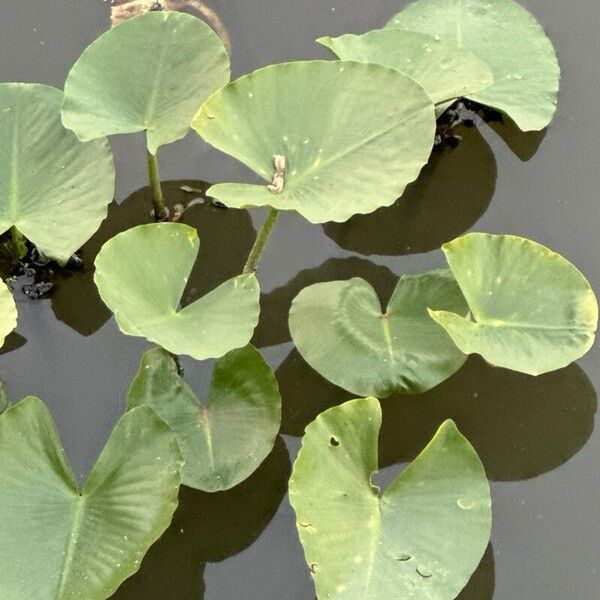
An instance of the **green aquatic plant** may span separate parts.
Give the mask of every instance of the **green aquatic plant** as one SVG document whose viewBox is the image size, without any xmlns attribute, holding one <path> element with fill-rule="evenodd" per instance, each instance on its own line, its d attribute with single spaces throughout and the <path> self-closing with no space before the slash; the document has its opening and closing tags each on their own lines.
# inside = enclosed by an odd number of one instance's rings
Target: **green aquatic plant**
<svg viewBox="0 0 600 600">
<path fill-rule="evenodd" d="M 373 483 L 372 478 L 378 468 L 378 438 L 382 416 L 378 399 L 369 398 L 351 401 L 326 411 L 308 426 L 290 480 L 290 500 L 295 511 L 298 530 L 319 598 L 342 598 L 368 600 L 403 600 L 410 597 L 434 600 L 453 600 L 467 583 L 484 554 L 491 533 L 491 505 L 490 490 L 483 466 L 472 446 L 459 432 L 452 421 L 445 422 L 425 449 L 382 493 Z"/>
<path fill-rule="evenodd" d="M 17 324 L 17 308 L 12 294 L 8 286 L 0 278 L 0 348 L 3 345 L 6 338 L 15 328 Z"/>
<path fill-rule="evenodd" d="M 137 374 L 128 392 L 128 410 L 144 405 L 154 409 L 176 434 L 185 462 L 183 470 L 183 484 L 208 492 L 227 490 L 237 485 L 249 477 L 272 451 L 280 427 L 281 417 L 281 400 L 276 379 L 272 370 L 255 348 L 247 346 L 241 349 L 232 351 L 216 362 L 210 391 L 205 402 L 201 402 L 179 374 L 174 358 L 162 348 L 155 348 L 144 354 Z"/>
<path fill-rule="evenodd" d="M 457 314 L 453 311 L 431 310 L 431 315 L 448 333 L 460 349 L 467 354 L 479 353 L 491 364 L 533 375 L 538 375 L 564 367 L 584 355 L 593 345 L 598 319 L 598 303 L 589 283 L 573 265 L 560 255 L 537 243 L 518 236 L 472 233 L 442 246 L 448 263 L 469 305 L 469 316 Z"/>
<path fill-rule="evenodd" d="M 364 396 L 373 395 L 384 398 L 394 392 L 409 393 L 422 393 L 434 387 L 449 377 L 461 367 L 467 358 L 455 345 L 447 334 L 429 317 L 428 308 L 451 311 L 466 316 L 469 310 L 460 288 L 449 271 L 434 271 L 426 273 L 401 277 L 385 310 L 371 285 L 362 279 L 318 283 L 303 289 L 294 300 L 290 309 L 289 326 L 294 343 L 306 362 L 328 380 L 353 393 Z"/>
<path fill-rule="evenodd" d="M 146 12 L 127 20 L 103 34 L 85 50 L 70 71 L 65 84 L 65 98 L 62 114 L 64 125 L 73 130 L 80 139 L 85 141 L 108 135 L 146 131 L 149 175 L 154 194 L 154 211 L 157 218 L 162 219 L 167 217 L 159 176 L 157 155 L 159 147 L 184 137 L 198 108 L 209 95 L 229 81 L 230 75 L 229 57 L 222 42 L 209 26 L 196 17 L 182 13 L 168 11 Z"/>
<path fill-rule="evenodd" d="M 541 130 L 549 124 L 555 114 L 560 80 L 560 69 L 553 45 L 533 15 L 513 0 L 418 0 L 405 8 L 389 22 L 388 27 L 423 32 L 434 36 L 442 42 L 453 44 L 462 50 L 475 54 L 492 69 L 494 80 L 493 85 L 475 93 L 467 94 L 469 99 L 504 112 L 524 131 Z"/>
<path fill-rule="evenodd" d="M 245 184 L 225 183 L 212 186 L 206 193 L 228 206 L 238 208 L 267 206 L 275 210 L 296 211 L 313 223 L 345 220 L 357 213 L 369 213 L 379 207 L 391 205 L 418 175 L 428 159 L 433 145 L 435 128 L 434 108 L 430 98 L 414 80 L 394 70 L 380 66 L 339 61 L 304 61 L 269 66 L 234 81 L 211 96 L 193 119 L 192 126 L 208 143 L 241 161 L 264 179 L 264 184 Z"/>
<path fill-rule="evenodd" d="M 395 69 L 415 79 L 427 92 L 436 106 L 436 113 L 440 114 L 455 99 L 479 92 L 491 86 L 494 80 L 493 74 L 489 67 L 474 54 L 449 43 L 442 43 L 432 35 L 420 32 L 390 28 L 368 32 L 363 35 L 345 35 L 335 38 L 328 37 L 318 38 L 318 42 L 331 50 L 342 60 L 378 64 Z"/>
<path fill-rule="evenodd" d="M 174 223 L 156 223 L 138 226 L 119 234 L 104 244 L 96 258 L 94 280 L 103 301 L 114 314 L 121 331 L 128 335 L 143 337 L 175 354 L 186 354 L 198 360 L 221 357 L 231 350 L 245 346 L 250 340 L 258 322 L 260 289 L 255 274 L 244 274 L 225 281 L 215 289 L 186 307 L 179 309 L 181 298 L 199 251 L 199 239 L 195 229 L 187 225 Z"/>
<path fill-rule="evenodd" d="M 106 600 L 124 580 L 138 570 L 144 554 L 169 525 L 176 506 L 183 462 L 175 436 L 164 422 L 149 407 L 141 407 L 126 413 L 116 425 L 104 449 L 81 489 L 68 463 L 49 412 L 40 399 L 28 397 L 7 410 L 0 417 L 0 516 L 3 542 L 0 546 L 0 589 L 3 600 L 71 600 L 75 598 Z"/>
<path fill-rule="evenodd" d="M 94 234 L 106 216 L 108 204 L 113 200 L 115 175 L 112 154 L 106 140 L 102 138 L 86 143 L 80 142 L 74 134 L 62 125 L 60 112 L 64 94 L 56 88 L 41 84 L 1 83 L 0 88 L 0 138 L 5 149 L 0 155 L 0 233 L 11 231 L 14 259 L 21 260 L 27 251 L 24 238 L 34 243 L 42 254 L 63 264 Z"/>
</svg>

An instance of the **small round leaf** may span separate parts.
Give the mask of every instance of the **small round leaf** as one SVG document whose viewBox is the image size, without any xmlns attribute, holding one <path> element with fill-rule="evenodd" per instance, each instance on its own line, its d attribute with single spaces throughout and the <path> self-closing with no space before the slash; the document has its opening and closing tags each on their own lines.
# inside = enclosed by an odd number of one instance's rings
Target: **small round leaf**
<svg viewBox="0 0 600 600">
<path fill-rule="evenodd" d="M 564 367 L 585 354 L 593 344 L 598 320 L 598 303 L 588 281 L 570 262 L 542 245 L 527 239 L 515 236 L 472 233 L 442 246 L 450 267 L 469 305 L 469 316 L 433 309 L 430 314 L 450 335 L 458 347 L 467 354 L 479 353 L 493 365 L 533 375 L 538 375 Z"/>
<path fill-rule="evenodd" d="M 261 69 L 234 82 L 215 93 L 201 108 L 191 125 L 210 144 L 241 161 L 264 179 L 264 185 L 218 183 L 207 193 L 230 207 L 270 206 L 277 209 L 296 211 L 312 222 L 343 221 L 357 213 L 369 213 L 381 206 L 389 206 L 402 194 L 406 186 L 416 178 L 428 159 L 433 145 L 435 126 L 434 107 L 427 93 L 412 79 L 392 69 L 378 65 L 339 61 L 308 61 L 274 65 Z M 278 194 L 268 188 L 276 173 L 274 156 L 285 157 L 284 188 Z"/>
<path fill-rule="evenodd" d="M 483 91 L 468 95 L 470 99 L 505 112 L 523 131 L 540 130 L 547 126 L 555 115 L 560 76 L 560 70 L 553 45 L 536 19 L 530 13 L 514 0 L 418 0 L 408 6 L 391 20 L 388 27 L 419 31 L 433 35 L 477 56 L 491 68 L 494 76 L 494 84 Z"/>
<path fill-rule="evenodd" d="M 449 336 L 432 322 L 427 312 L 428 308 L 434 306 L 466 315 L 469 309 L 459 288 L 449 271 L 433 271 L 429 273 L 401 276 L 385 312 L 373 287 L 361 278 L 315 284 L 302 290 L 294 300 L 290 309 L 289 326 L 293 341 L 306 362 L 325 378 L 350 392 L 364 396 L 373 395 L 385 397 L 395 392 L 406 393 L 420 393 L 435 387 L 459 369 L 467 357 L 456 348 Z"/>
<path fill-rule="evenodd" d="M 45 255 L 63 264 L 96 232 L 107 213 L 107 206 L 113 200 L 115 175 L 112 154 L 105 139 L 82 144 L 74 134 L 62 126 L 60 113 L 63 95 L 60 90 L 42 84 L 0 83 L 0 137 L 4 142 L 4 150 L 0 155 L 0 234 L 14 226 Z"/>
<path fill-rule="evenodd" d="M 210 94 L 228 82 L 230 75 L 229 58 L 221 40 L 206 23 L 191 15 L 169 11 L 146 12 L 127 20 L 106 32 L 86 49 L 70 71 L 65 86 L 65 102 L 63 108 L 63 123 L 83 140 L 89 140 L 106 135 L 147 131 L 149 152 L 156 154 L 159 147 L 184 137 L 189 129 L 191 120 L 198 108 Z"/>
<path fill-rule="evenodd" d="M 164 349 L 156 348 L 144 353 L 138 373 L 128 392 L 128 409 L 146 404 L 154 409 L 176 434 L 185 462 L 182 481 L 186 486 L 210 492 L 230 489 L 248 478 L 271 452 L 280 427 L 281 417 L 281 400 L 276 379 L 270 367 L 255 348 L 248 346 L 229 353 L 216 362 L 210 391 L 205 403 L 201 403 L 179 374 L 174 360 Z"/>
<path fill-rule="evenodd" d="M 469 442 L 461 435 L 452 421 L 446 421 L 429 444 L 407 469 L 396 478 L 381 496 L 371 481 L 378 467 L 377 449 L 381 418 L 380 403 L 374 398 L 351 401 L 326 411 L 307 427 L 290 481 L 290 501 L 296 513 L 297 527 L 316 586 L 318 599 L 404 600 L 408 598 L 435 600 L 453 600 L 464 587 L 480 562 L 489 541 L 491 528 L 491 502 L 489 485 L 481 462 Z"/>
<path fill-rule="evenodd" d="M 2 543 L 0 547 L 0 584 L 3 600 L 22 600 L 26 598 L 41 600 L 104 600 L 113 594 L 120 584 L 139 569 L 142 558 L 150 547 L 168 527 L 177 504 L 183 462 L 175 436 L 166 425 L 150 408 L 144 407 L 129 412 L 120 419 L 81 490 L 66 458 L 49 412 L 38 398 L 28 397 L 0 415 L 0 520 L 2 524 Z"/>
<path fill-rule="evenodd" d="M 258 321 L 260 292 L 258 282 L 254 274 L 241 275 L 228 280 L 198 300 L 179 310 L 180 301 L 199 250 L 198 234 L 194 228 L 179 223 L 156 223 L 136 227 L 119 234 L 104 244 L 95 261 L 96 268 L 94 279 L 103 301 L 114 314 L 121 331 L 128 335 L 144 337 L 175 354 L 186 354 L 198 360 L 221 357 L 232 349 L 243 347 L 249 342 Z"/>
<path fill-rule="evenodd" d="M 427 91 L 435 105 L 484 90 L 493 84 L 493 75 L 489 67 L 472 53 L 464 51 L 449 43 L 442 43 L 433 36 L 420 32 L 389 28 L 369 32 L 363 35 L 344 35 L 337 38 L 323 37 L 316 41 L 331 49 L 341 60 L 378 64 L 395 69 L 415 79 Z"/>
</svg>

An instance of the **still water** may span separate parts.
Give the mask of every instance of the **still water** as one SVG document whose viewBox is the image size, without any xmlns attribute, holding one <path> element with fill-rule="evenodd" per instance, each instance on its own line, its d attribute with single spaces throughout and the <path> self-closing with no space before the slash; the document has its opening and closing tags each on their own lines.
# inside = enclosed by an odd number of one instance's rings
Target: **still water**
<svg viewBox="0 0 600 600">
<path fill-rule="evenodd" d="M 114 600 L 314 600 L 314 591 L 295 531 L 293 514 L 286 496 L 286 483 L 304 426 L 321 411 L 350 397 L 312 372 L 292 348 L 285 320 L 290 301 L 301 288 L 314 282 L 360 276 L 372 282 L 385 302 L 397 275 L 444 266 L 439 245 L 469 230 L 520 234 L 544 243 L 573 261 L 600 292 L 600 170 L 598 164 L 600 77 L 600 4 L 595 0 L 521 0 L 543 23 L 556 46 L 563 71 L 558 117 L 546 133 L 523 135 L 507 124 L 463 129 L 461 146 L 435 154 L 420 179 L 395 206 L 339 224 L 314 226 L 290 214 L 281 219 L 258 272 L 263 292 L 263 316 L 254 341 L 276 369 L 284 400 L 283 436 L 268 459 L 250 479 L 230 492 L 211 495 L 185 490 L 172 527 L 149 553 L 139 574 L 125 583 Z M 597 348 L 577 364 L 538 379 L 491 368 L 474 357 L 452 378 L 426 395 L 385 399 L 380 454 L 383 484 L 393 476 L 394 466 L 413 458 L 445 418 L 453 418 L 481 455 L 492 483 L 494 518 L 492 542 L 482 563 L 460 600 L 593 600 L 600 596 L 600 433 L 594 429 L 600 376 Z M 93 288 L 90 266 L 101 244 L 118 231 L 149 220 L 143 137 L 112 138 L 117 168 L 116 201 L 104 226 L 82 252 L 87 271 L 59 279 L 51 298 L 35 302 L 18 293 L 19 325 L 0 355 L 0 372 L 13 399 L 36 393 L 49 404 L 76 472 L 83 477 L 95 460 L 124 405 L 124 396 L 146 345 L 143 340 L 122 336 Z M 320 36 L 365 31 L 382 25 L 407 2 L 403 0 L 254 0 L 250 2 L 212 1 L 232 36 L 234 76 L 273 62 L 329 56 L 313 39 Z M 85 47 L 109 26 L 110 3 L 99 0 L 3 0 L 0 13 L 0 81 L 40 82 L 62 87 L 67 71 Z M 199 228 L 202 255 L 183 300 L 189 302 L 240 270 L 262 215 L 201 206 L 187 212 L 184 221 Z M 184 195 L 179 186 L 192 180 L 237 181 L 249 175 L 242 167 L 190 136 L 162 151 L 162 173 L 168 198 L 177 203 Z M 199 394 L 208 388 L 212 365 L 183 360 L 187 379 Z"/>
</svg>

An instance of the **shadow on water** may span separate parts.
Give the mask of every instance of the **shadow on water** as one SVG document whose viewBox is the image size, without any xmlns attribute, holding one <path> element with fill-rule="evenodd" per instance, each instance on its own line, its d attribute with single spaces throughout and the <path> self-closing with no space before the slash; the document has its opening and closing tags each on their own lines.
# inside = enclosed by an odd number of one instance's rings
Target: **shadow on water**
<svg viewBox="0 0 600 600">
<path fill-rule="evenodd" d="M 117 600 L 163 600 L 168 597 L 180 600 L 200 600 L 204 594 L 203 574 L 205 563 L 221 561 L 244 550 L 258 538 L 277 510 L 285 494 L 291 469 L 288 453 L 282 439 L 278 437 L 274 450 L 251 477 L 231 490 L 210 494 L 182 487 L 180 492 L 179 505 L 170 527 L 150 550 L 143 561 L 139 572 L 124 582 L 112 599 Z"/>
<path fill-rule="evenodd" d="M 500 120 L 489 121 L 487 124 L 507 145 L 514 154 L 523 162 L 527 162 L 535 155 L 546 135 L 547 130 L 524 132 L 506 115 L 502 115 Z"/>
<path fill-rule="evenodd" d="M 289 309 L 293 300 L 300 291 L 306 287 L 316 283 L 335 280 L 345 280 L 354 277 L 361 277 L 370 282 L 381 299 L 389 299 L 398 281 L 398 276 L 386 267 L 379 266 L 365 259 L 354 257 L 348 258 L 332 258 L 315 268 L 303 270 L 285 285 L 261 296 L 261 311 L 260 320 L 252 341 L 257 347 L 266 347 L 288 342 L 291 338 L 289 331 L 288 322 Z"/>
<path fill-rule="evenodd" d="M 536 377 L 530 376 L 490 366 L 478 356 L 471 356 L 457 374 L 423 395 L 398 395 L 382 400 L 383 420 L 380 439 L 380 463 L 382 467 L 412 460 L 424 447 L 444 420 L 451 418 L 479 453 L 490 479 L 501 481 L 525 480 L 552 470 L 569 460 L 582 448 L 592 433 L 597 405 L 597 394 L 585 373 L 575 363 L 559 371 Z M 282 432 L 297 436 L 302 435 L 305 427 L 322 411 L 350 399 L 354 396 L 326 381 L 306 364 L 297 351 L 293 350 L 276 372 L 284 402 Z"/>
<path fill-rule="evenodd" d="M 492 600 L 495 589 L 495 564 L 492 544 L 490 543 L 479 566 L 472 576 L 468 584 L 455 600 Z"/>
<path fill-rule="evenodd" d="M 392 207 L 385 207 L 367 215 L 356 215 L 343 223 L 328 223 L 323 226 L 325 233 L 344 249 L 367 255 L 401 255 L 425 252 L 439 248 L 443 244 L 463 234 L 477 222 L 487 209 L 495 190 L 497 171 L 495 159 L 491 149 L 476 127 L 459 126 L 453 131 L 463 138 L 456 148 L 446 147 L 438 152 L 434 152 L 416 182 L 409 186 L 403 196 Z"/>
<path fill-rule="evenodd" d="M 82 248 L 83 270 L 57 278 L 51 299 L 54 312 L 57 318 L 81 334 L 87 336 L 98 330 L 110 318 L 110 312 L 103 303 L 93 282 L 94 261 L 103 244 L 118 233 L 141 224 L 153 222 L 150 212 L 152 202 L 150 189 L 145 187 L 132 194 L 120 204 L 114 202 L 110 205 L 108 216 L 98 231 Z M 200 241 L 200 252 L 182 299 L 182 304 L 186 305 L 214 288 L 223 281 L 240 273 L 247 255 L 256 235 L 249 213 L 241 210 L 230 210 L 215 207 L 208 201 L 190 207 L 184 214 L 181 222 L 194 227 L 198 230 Z M 163 181 L 164 194 L 170 207 L 179 204 L 186 205 L 201 194 L 190 194 L 180 189 L 184 185 L 199 189 L 207 189 L 207 185 L 197 181 Z"/>
<path fill-rule="evenodd" d="M 0 349 L 0 355 L 6 354 L 20 348 L 27 342 L 26 338 L 13 331 L 6 338 L 4 343 Z"/>
</svg>

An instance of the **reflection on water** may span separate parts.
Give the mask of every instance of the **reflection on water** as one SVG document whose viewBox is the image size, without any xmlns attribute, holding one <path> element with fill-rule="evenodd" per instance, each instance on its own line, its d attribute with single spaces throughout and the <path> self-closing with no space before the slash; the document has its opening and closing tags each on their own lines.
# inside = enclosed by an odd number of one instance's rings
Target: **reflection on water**
<svg viewBox="0 0 600 600">
<path fill-rule="evenodd" d="M 144 559 L 139 572 L 124 583 L 112 598 L 116 600 L 164 600 L 171 597 L 180 600 L 201 600 L 204 595 L 203 571 L 206 562 L 218 562 L 240 552 L 252 544 L 265 528 L 277 510 L 285 494 L 291 469 L 289 457 L 284 442 L 278 438 L 273 451 L 253 475 L 232 490 L 210 494 L 182 487 L 180 492 L 179 505 L 171 525 L 161 538 L 150 550 Z"/>
<path fill-rule="evenodd" d="M 581 449 L 592 433 L 597 403 L 596 392 L 584 372 L 575 364 L 558 371 L 535 377 L 493 367 L 477 356 L 472 356 L 455 375 L 429 392 L 419 395 L 395 395 L 381 401 L 383 413 L 383 422 L 380 439 L 380 465 L 385 466 L 412 460 L 428 442 L 444 420 L 451 418 L 479 453 L 489 478 L 495 480 L 523 480 L 548 472 L 567 461 Z M 350 399 L 352 395 L 328 382 L 310 368 L 294 349 L 276 372 L 283 398 L 283 433 L 301 436 L 304 429 L 320 412 Z"/>
<path fill-rule="evenodd" d="M 455 128 L 454 133 L 461 136 L 462 140 L 456 148 L 445 147 L 441 152 L 434 152 L 418 180 L 408 187 L 404 195 L 392 207 L 385 207 L 367 215 L 356 215 L 344 223 L 328 223 L 323 226 L 325 233 L 344 249 L 367 255 L 401 255 L 425 252 L 439 248 L 442 244 L 459 236 L 472 227 L 487 209 L 495 190 L 497 170 L 494 156 L 489 146 L 476 127 L 462 127 Z"/>
<path fill-rule="evenodd" d="M 57 280 L 51 297 L 53 310 L 59 319 L 83 335 L 92 335 L 110 318 L 110 312 L 101 300 L 93 280 L 94 260 L 102 245 L 117 234 L 137 225 L 154 222 L 151 215 L 152 198 L 150 188 L 144 187 L 131 195 L 120 204 L 111 203 L 108 216 L 97 233 L 86 243 L 82 250 L 84 269 Z M 200 204 L 195 204 L 185 211 L 181 222 L 194 227 L 198 230 L 200 241 L 200 252 L 182 299 L 182 304 L 187 305 L 214 288 L 227 279 L 240 273 L 256 235 L 249 213 L 241 210 L 229 210 L 215 207 L 207 200 Z M 181 190 L 182 186 L 205 190 L 209 185 L 196 181 L 163 181 L 165 199 L 170 207 L 179 204 L 186 205 L 198 196 L 204 199 L 200 194 L 191 194 Z"/>
<path fill-rule="evenodd" d="M 302 271 L 285 285 L 261 296 L 261 308 L 260 321 L 253 338 L 252 343 L 258 347 L 267 347 L 290 341 L 291 337 L 289 332 L 288 323 L 289 310 L 293 300 L 300 291 L 306 287 L 319 282 L 337 280 L 345 280 L 354 277 L 360 277 L 368 281 L 374 288 L 382 302 L 385 306 L 398 281 L 398 277 L 386 267 L 379 266 L 367 260 L 356 257 L 348 258 L 331 258 L 318 267 Z"/>
</svg>

